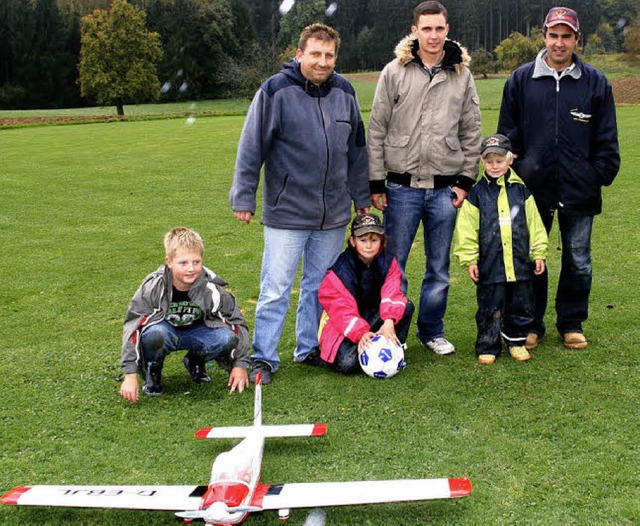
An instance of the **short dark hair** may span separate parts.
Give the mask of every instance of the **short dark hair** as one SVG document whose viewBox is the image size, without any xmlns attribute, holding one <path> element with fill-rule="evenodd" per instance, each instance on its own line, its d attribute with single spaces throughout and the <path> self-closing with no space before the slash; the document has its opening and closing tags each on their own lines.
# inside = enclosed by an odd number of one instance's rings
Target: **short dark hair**
<svg viewBox="0 0 640 526">
<path fill-rule="evenodd" d="M 415 8 L 413 13 L 414 17 L 414 25 L 418 23 L 419 19 L 422 15 L 443 14 L 448 24 L 448 13 L 446 8 L 439 2 L 435 0 L 428 0 L 420 4 Z"/>
<path fill-rule="evenodd" d="M 299 38 L 298 47 L 301 51 L 305 50 L 308 39 L 312 38 L 327 42 L 334 42 L 336 55 L 338 52 L 340 44 L 340 37 L 338 31 L 327 25 L 320 23 L 313 23 L 313 24 L 306 26 L 301 33 Z"/>
</svg>

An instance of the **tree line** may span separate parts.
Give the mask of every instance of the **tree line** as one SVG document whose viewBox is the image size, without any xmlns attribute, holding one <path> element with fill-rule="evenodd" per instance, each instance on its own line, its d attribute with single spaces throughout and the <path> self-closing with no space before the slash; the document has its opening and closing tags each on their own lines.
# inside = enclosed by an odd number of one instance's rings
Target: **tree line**
<svg viewBox="0 0 640 526">
<path fill-rule="evenodd" d="M 157 40 L 157 49 L 144 51 L 154 61 L 157 89 L 139 89 L 135 102 L 151 100 L 172 101 L 223 97 L 253 93 L 262 80 L 280 69 L 280 63 L 294 54 L 300 30 L 309 23 L 320 21 L 335 27 L 340 33 L 342 41 L 338 63 L 339 71 L 346 72 L 380 70 L 393 56 L 393 50 L 398 41 L 410 32 L 413 9 L 419 0 L 127 0 L 136 13 L 141 13 L 145 30 Z M 114 70 L 110 78 L 101 76 L 101 89 L 83 88 L 80 76 L 83 48 L 86 56 L 99 50 L 91 50 L 92 41 L 85 36 L 92 29 L 97 36 L 101 30 L 93 23 L 99 15 L 104 18 L 116 0 L 1 0 L 0 5 L 0 109 L 73 107 L 96 103 L 120 70 Z M 519 35 L 535 42 L 545 14 L 557 2 L 537 0 L 445 0 L 451 27 L 450 38 L 459 41 L 483 61 L 492 62 L 504 41 Z M 637 22 L 639 7 L 637 0 L 573 0 L 560 3 L 576 9 L 580 16 L 585 50 L 596 52 L 624 52 L 625 36 Z M 144 50 L 134 48 L 129 56 L 119 56 L 118 68 L 138 57 Z M 98 47 L 116 46 L 131 39 L 124 33 L 108 43 L 100 42 Z M 144 71 L 148 82 L 150 71 Z"/>
</svg>

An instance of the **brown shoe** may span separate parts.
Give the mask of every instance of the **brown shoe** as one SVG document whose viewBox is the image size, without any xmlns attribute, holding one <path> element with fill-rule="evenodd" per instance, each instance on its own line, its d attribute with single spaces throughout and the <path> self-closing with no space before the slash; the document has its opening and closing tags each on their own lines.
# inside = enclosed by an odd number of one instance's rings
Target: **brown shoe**
<svg viewBox="0 0 640 526">
<path fill-rule="evenodd" d="M 514 346 L 509 348 L 509 352 L 512 357 L 517 361 L 524 361 L 529 360 L 531 356 L 524 346 Z"/>
<path fill-rule="evenodd" d="M 478 357 L 478 363 L 481 364 L 486 364 L 486 365 L 495 363 L 496 359 L 496 356 L 492 354 L 480 354 Z"/>
<path fill-rule="evenodd" d="M 527 335 L 526 341 L 524 346 L 527 350 L 531 350 L 537 347 L 539 343 L 540 343 L 545 340 L 544 336 L 537 335 L 539 334 L 532 332 Z"/>
<path fill-rule="evenodd" d="M 567 332 L 562 335 L 564 344 L 565 347 L 569 349 L 584 349 L 589 345 L 583 333 L 575 332 Z"/>
</svg>

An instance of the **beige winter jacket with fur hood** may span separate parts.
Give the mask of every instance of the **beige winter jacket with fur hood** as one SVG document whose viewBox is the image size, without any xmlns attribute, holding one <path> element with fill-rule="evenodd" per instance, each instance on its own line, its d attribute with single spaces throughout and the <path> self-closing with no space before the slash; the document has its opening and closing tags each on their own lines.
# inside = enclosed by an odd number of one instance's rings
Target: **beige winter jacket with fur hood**
<svg viewBox="0 0 640 526">
<path fill-rule="evenodd" d="M 479 101 L 472 75 L 468 67 L 470 59 L 466 49 L 451 40 L 445 41 L 442 69 L 431 78 L 428 72 L 417 57 L 418 42 L 416 37 L 409 35 L 400 42 L 395 50 L 396 58 L 384 68 L 378 82 L 369 123 L 368 143 L 370 182 L 371 193 L 384 193 L 387 173 L 391 172 L 393 178 L 404 177 L 405 184 L 418 188 L 458 186 L 468 191 L 477 178 L 480 152 L 481 136 Z"/>
</svg>

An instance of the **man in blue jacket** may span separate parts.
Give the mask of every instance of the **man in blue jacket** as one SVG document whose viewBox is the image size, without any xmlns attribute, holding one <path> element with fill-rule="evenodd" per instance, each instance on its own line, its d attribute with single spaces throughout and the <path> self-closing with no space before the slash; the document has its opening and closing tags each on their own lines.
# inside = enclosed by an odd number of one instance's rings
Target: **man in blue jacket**
<svg viewBox="0 0 640 526">
<path fill-rule="evenodd" d="M 588 303 L 592 280 L 591 253 L 591 235 L 594 216 L 602 211 L 602 187 L 612 183 L 619 170 L 620 160 L 614 101 L 610 84 L 602 72 L 582 61 L 574 52 L 580 38 L 580 25 L 576 11 L 563 7 L 553 7 L 547 14 L 544 24 L 545 49 L 541 50 L 535 61 L 522 66 L 515 71 L 505 84 L 497 132 L 509 137 L 517 157 L 514 167 L 533 195 L 546 229 L 550 231 L 556 211 L 562 243 L 562 262 L 556 298 L 557 327 L 566 348 L 583 349 L 588 345 L 582 326 L 588 315 Z M 544 315 L 548 296 L 548 276 L 546 272 L 534 278 L 534 292 L 536 300 L 536 321 L 525 343 L 528 349 L 535 348 L 545 335 Z"/>
<path fill-rule="evenodd" d="M 368 166 L 363 122 L 354 89 L 346 79 L 334 71 L 340 40 L 337 31 L 323 24 L 312 24 L 302 31 L 295 59 L 285 64 L 283 70 L 266 81 L 257 92 L 249 109 L 239 143 L 233 184 L 228 197 L 237 220 L 249 223 L 256 209 L 256 194 L 263 164 L 264 178 L 262 220 L 264 227 L 264 247 L 259 297 L 255 317 L 251 380 L 261 371 L 263 384 L 269 383 L 280 362 L 277 350 L 290 301 L 290 295 L 299 263 L 302 257 L 302 273 L 297 313 L 294 361 L 315 364 L 320 362 L 317 334 L 321 311 L 317 296 L 321 281 L 342 250 L 353 202 L 358 213 L 367 212 L 369 207 Z"/>
</svg>

